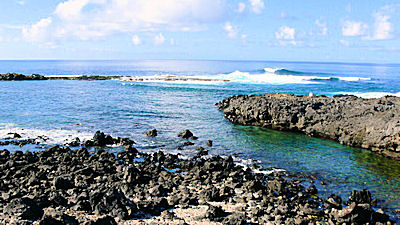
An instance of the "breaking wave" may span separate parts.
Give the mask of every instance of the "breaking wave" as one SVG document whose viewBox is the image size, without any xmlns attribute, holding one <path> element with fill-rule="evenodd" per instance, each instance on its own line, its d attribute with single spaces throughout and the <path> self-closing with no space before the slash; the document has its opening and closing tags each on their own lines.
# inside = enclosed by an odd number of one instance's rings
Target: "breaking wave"
<svg viewBox="0 0 400 225">
<path fill-rule="evenodd" d="M 293 71 L 281 68 L 264 68 L 264 72 L 260 73 L 254 73 L 237 71 L 227 74 L 219 75 L 218 78 L 228 80 L 232 82 L 245 83 L 255 83 L 278 84 L 316 84 L 324 82 L 335 81 L 355 82 L 362 81 L 368 81 L 372 78 L 358 77 L 334 76 L 326 76 L 329 74 L 317 73 L 309 73 L 297 71 Z"/>
</svg>

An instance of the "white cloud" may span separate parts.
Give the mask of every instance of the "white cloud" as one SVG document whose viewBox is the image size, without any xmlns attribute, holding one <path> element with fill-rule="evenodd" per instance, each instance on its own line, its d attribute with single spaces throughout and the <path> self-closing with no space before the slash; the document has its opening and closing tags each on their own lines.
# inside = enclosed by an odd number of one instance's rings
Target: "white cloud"
<svg viewBox="0 0 400 225">
<path fill-rule="evenodd" d="M 137 35 L 133 35 L 132 39 L 132 43 L 135 45 L 140 45 L 142 42 L 139 36 Z"/>
<path fill-rule="evenodd" d="M 323 36 L 327 35 L 328 29 L 326 23 L 319 22 L 321 21 L 317 19 L 315 22 L 315 23 L 320 29 L 319 34 Z"/>
<path fill-rule="evenodd" d="M 342 32 L 343 36 L 359 36 L 363 35 L 366 31 L 368 27 L 367 25 L 361 22 L 353 21 L 345 21 L 342 28 Z"/>
<path fill-rule="evenodd" d="M 54 22 L 47 27 L 53 38 L 59 39 L 74 38 L 86 40 L 100 39 L 112 34 L 117 33 L 148 31 L 158 32 L 166 30 L 171 31 L 195 31 L 207 29 L 208 23 L 221 23 L 226 17 L 228 8 L 225 0 L 161 0 L 137 0 L 133 1 L 125 0 L 66 0 L 59 4 L 50 18 Z M 25 29 L 34 29 L 33 26 Z"/>
<path fill-rule="evenodd" d="M 295 29 L 287 26 L 281 26 L 278 32 L 275 32 L 275 36 L 278 41 L 279 39 L 279 43 L 284 46 L 289 45 L 296 45 L 297 43 L 295 40 Z"/>
<path fill-rule="evenodd" d="M 233 38 L 237 36 L 238 32 L 238 28 L 234 26 L 232 26 L 232 24 L 228 22 L 227 22 L 224 27 L 224 29 L 227 33 L 227 35 L 231 38 Z"/>
<path fill-rule="evenodd" d="M 47 41 L 48 36 L 49 34 L 47 28 L 52 24 L 52 20 L 49 16 L 48 18 L 41 19 L 40 21 L 33 25 L 29 27 L 24 27 L 22 30 L 22 31 L 24 38 L 30 41 L 34 42 L 38 42 Z"/>
<path fill-rule="evenodd" d="M 22 0 L 20 1 L 15 2 L 20 5 L 25 5 L 25 1 Z"/>
<path fill-rule="evenodd" d="M 375 19 L 372 35 L 363 38 L 363 39 L 368 40 L 385 40 L 390 39 L 394 36 L 392 35 L 393 29 L 393 24 L 387 20 L 391 19 L 390 18 L 390 15 L 387 13 L 380 11 L 382 12 L 378 12 L 373 15 Z"/>
<path fill-rule="evenodd" d="M 265 8 L 264 1 L 262 0 L 249 0 L 250 4 L 252 8 L 252 11 L 255 13 L 261 13 L 261 11 Z"/>
<path fill-rule="evenodd" d="M 295 29 L 287 26 L 281 26 L 279 30 L 279 32 L 275 32 L 275 35 L 276 39 L 283 40 L 294 40 L 295 36 Z"/>
<path fill-rule="evenodd" d="M 90 3 L 90 0 L 69 0 L 67 1 L 59 3 L 54 13 L 58 16 L 63 19 L 79 19 L 76 17 L 79 17 L 83 8 Z"/>
<path fill-rule="evenodd" d="M 242 2 L 239 2 L 238 5 L 238 7 L 236 11 L 239 13 L 245 12 L 244 11 L 246 8 L 246 4 Z"/>
<path fill-rule="evenodd" d="M 166 39 L 160 32 L 159 34 L 154 37 L 154 43 L 155 45 L 159 45 L 164 43 Z"/>
</svg>

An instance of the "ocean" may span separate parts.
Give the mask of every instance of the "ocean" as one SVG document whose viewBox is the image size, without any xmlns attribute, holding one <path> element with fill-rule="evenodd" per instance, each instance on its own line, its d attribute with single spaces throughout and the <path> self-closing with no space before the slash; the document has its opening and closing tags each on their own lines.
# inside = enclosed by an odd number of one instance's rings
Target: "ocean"
<svg viewBox="0 0 400 225">
<path fill-rule="evenodd" d="M 0 140 L 10 132 L 20 133 L 24 137 L 45 136 L 49 139 L 40 146 L 27 145 L 21 148 L 17 146 L 0 146 L 12 151 L 21 150 L 37 151 L 50 145 L 66 143 L 66 139 L 78 137 L 89 140 L 97 129 L 115 136 L 129 137 L 137 142 L 137 148 L 143 151 L 156 151 L 161 150 L 191 156 L 195 147 L 177 151 L 177 146 L 183 141 L 176 136 L 182 129 L 189 129 L 199 138 L 197 146 L 204 145 L 209 140 L 213 140 L 214 145 L 210 149 L 210 154 L 218 155 L 236 154 L 238 161 L 250 164 L 255 162 L 266 169 L 279 168 L 295 173 L 301 172 L 313 176 L 319 181 L 325 181 L 327 185 L 316 184 L 321 193 L 334 193 L 346 198 L 353 189 L 368 188 L 376 198 L 383 200 L 379 203 L 387 209 L 400 208 L 400 162 L 374 154 L 367 150 L 345 146 L 331 141 L 312 138 L 301 134 L 276 131 L 261 128 L 234 125 L 224 120 L 222 114 L 213 104 L 231 95 L 276 93 L 307 94 L 312 93 L 330 96 L 341 94 L 351 94 L 367 98 L 394 95 L 400 96 L 400 64 L 366 64 L 256 61 L 208 61 L 149 60 L 145 61 L 0 61 L 0 73 L 16 72 L 25 74 L 60 75 L 112 75 L 135 76 L 157 76 L 172 75 L 211 79 L 211 81 L 140 82 L 112 80 L 100 81 L 84 81 L 62 80 L 0 82 Z M 146 137 L 143 133 L 155 128 L 160 134 L 154 138 Z M 109 151 L 118 151 L 117 147 Z"/>
</svg>

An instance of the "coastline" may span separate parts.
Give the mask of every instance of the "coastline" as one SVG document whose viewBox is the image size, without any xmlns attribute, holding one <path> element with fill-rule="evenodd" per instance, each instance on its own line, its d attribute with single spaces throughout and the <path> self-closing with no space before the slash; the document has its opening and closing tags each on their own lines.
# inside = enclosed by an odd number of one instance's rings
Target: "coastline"
<svg viewBox="0 0 400 225">
<path fill-rule="evenodd" d="M 317 189 L 314 185 L 303 186 L 304 179 L 300 177 L 289 177 L 287 173 L 276 170 L 268 173 L 261 173 L 236 164 L 231 156 L 225 158 L 207 155 L 207 146 L 199 146 L 196 157 L 189 159 L 183 159 L 173 154 L 166 154 L 161 151 L 151 154 L 137 151 L 133 140 L 125 138 L 114 138 L 101 132 L 96 132 L 92 139 L 82 143 L 78 141 L 68 144 L 79 148 L 71 149 L 66 146 L 56 146 L 35 153 L 17 151 L 12 154 L 5 150 L 1 151 L 2 180 L 1 184 L 3 213 L 0 217 L 7 222 L 27 223 L 34 221 L 41 224 L 70 221 L 70 224 L 91 223 L 106 221 L 110 224 L 185 224 L 244 224 L 248 223 L 263 224 L 301 223 L 320 222 L 333 223 L 354 222 L 360 224 L 371 222 L 387 223 L 390 218 L 381 210 L 376 210 L 376 202 L 367 190 L 353 191 L 347 201 L 343 201 L 339 196 L 331 195 L 327 198 L 320 198 Z M 126 149 L 115 155 L 104 150 L 105 146 L 118 144 Z M 192 133 L 185 131 L 177 140 L 195 139 Z M 88 148 L 94 148 L 95 152 L 89 153 Z"/>
<path fill-rule="evenodd" d="M 218 108 L 223 111 L 226 119 L 234 124 L 259 126 L 277 130 L 303 133 L 309 136 L 336 141 L 341 144 L 368 149 L 378 154 L 395 159 L 400 160 L 400 138 L 399 134 L 400 128 L 399 122 L 400 114 L 400 97 L 388 96 L 380 98 L 367 99 L 349 95 L 337 95 L 332 97 L 322 96 L 308 96 L 285 94 L 267 94 L 265 95 L 249 95 L 233 96 L 225 99 L 217 103 Z"/>
</svg>

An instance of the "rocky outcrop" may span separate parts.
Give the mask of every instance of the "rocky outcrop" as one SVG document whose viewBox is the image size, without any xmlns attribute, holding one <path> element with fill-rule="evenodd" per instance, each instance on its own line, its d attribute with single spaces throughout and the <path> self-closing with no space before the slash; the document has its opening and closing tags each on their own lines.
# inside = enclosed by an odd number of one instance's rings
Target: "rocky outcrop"
<svg viewBox="0 0 400 225">
<path fill-rule="evenodd" d="M 0 224 L 218 224 L 335 224 L 340 223 L 353 224 L 390 224 L 390 218 L 381 210 L 375 211 L 372 206 L 371 194 L 367 190 L 353 191 L 348 201 L 343 205 L 340 197 L 333 195 L 326 199 L 319 197 L 315 187 L 306 188 L 300 184 L 300 180 L 290 179 L 283 173 L 261 174 L 235 164 L 232 157 L 223 158 L 218 156 L 192 159 L 180 159 L 177 155 L 158 152 L 151 154 L 142 153 L 129 145 L 116 155 L 99 148 L 96 153 L 91 153 L 85 148 L 72 150 L 67 147 L 55 146 L 39 152 L 27 152 L 17 151 L 11 154 L 8 150 L 0 150 Z M 113 140 L 100 132 L 96 132 L 94 140 L 107 144 L 107 139 Z"/>
<path fill-rule="evenodd" d="M 388 96 L 377 99 L 366 99 L 348 95 L 337 95 L 332 97 L 320 96 L 303 96 L 284 94 L 267 94 L 259 96 L 250 95 L 246 96 L 235 96 L 227 98 L 217 104 L 219 109 L 223 111 L 227 120 L 235 124 L 260 126 L 278 130 L 291 131 L 304 133 L 310 136 L 334 140 L 346 145 L 365 148 L 392 158 L 400 159 L 400 98 L 391 96 Z"/>
<path fill-rule="evenodd" d="M 35 74 L 33 74 L 29 76 L 21 74 L 12 73 L 8 73 L 6 74 L 0 74 L 0 82 L 1 80 L 6 81 L 14 81 L 31 80 L 47 80 L 47 78 L 41 75 Z"/>
</svg>

